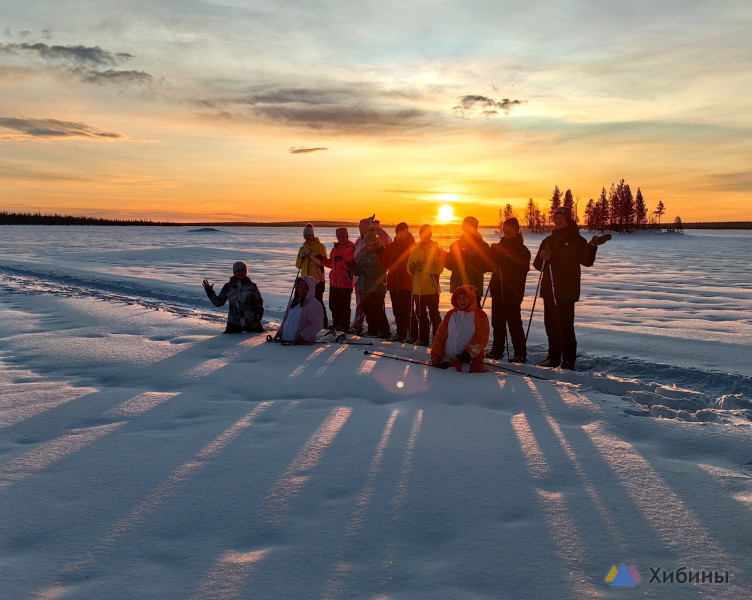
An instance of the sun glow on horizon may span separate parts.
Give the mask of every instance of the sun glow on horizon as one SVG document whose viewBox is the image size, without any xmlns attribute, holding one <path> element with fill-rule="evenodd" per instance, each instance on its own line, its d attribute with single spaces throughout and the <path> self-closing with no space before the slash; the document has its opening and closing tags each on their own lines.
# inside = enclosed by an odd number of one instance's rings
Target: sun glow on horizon
<svg viewBox="0 0 752 600">
<path fill-rule="evenodd" d="M 448 203 L 443 203 L 439 208 L 437 219 L 438 224 L 448 224 L 456 222 L 457 219 L 454 213 L 454 209 L 452 205 Z"/>
</svg>

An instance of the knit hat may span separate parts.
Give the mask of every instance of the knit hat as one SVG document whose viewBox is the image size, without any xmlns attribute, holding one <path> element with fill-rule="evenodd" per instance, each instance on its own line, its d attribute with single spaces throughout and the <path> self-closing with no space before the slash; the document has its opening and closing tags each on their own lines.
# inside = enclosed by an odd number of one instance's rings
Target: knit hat
<svg viewBox="0 0 752 600">
<path fill-rule="evenodd" d="M 566 219 L 567 223 L 572 223 L 572 218 L 571 211 L 568 207 L 562 206 L 558 206 L 554 211 L 554 216 L 558 214 L 558 215 L 562 215 Z"/>
<path fill-rule="evenodd" d="M 403 231 L 407 231 L 409 229 L 407 223 L 403 222 L 401 222 L 396 226 L 395 231 L 397 233 L 399 233 Z"/>
<path fill-rule="evenodd" d="M 503 222 L 502 227 L 504 226 L 508 226 L 512 227 L 515 231 L 519 233 L 520 229 L 520 225 L 518 219 L 514 218 L 516 217 L 512 217 L 507 219 Z"/>
<path fill-rule="evenodd" d="M 247 272 L 248 271 L 247 264 L 242 261 L 238 261 L 234 263 L 232 271 L 234 273 L 240 269 L 242 269 L 246 271 Z"/>
<path fill-rule="evenodd" d="M 479 225 L 479 221 L 475 217 L 469 216 L 464 219 L 462 224 L 462 228 L 465 229 L 468 227 L 477 230 Z"/>
<path fill-rule="evenodd" d="M 349 234 L 347 228 L 343 227 L 340 227 L 335 230 L 336 237 L 338 241 L 343 242 L 347 241 L 349 238 Z"/>
<path fill-rule="evenodd" d="M 314 227 L 311 223 L 307 223 L 305 227 L 304 226 L 303 234 L 304 236 L 309 234 L 314 235 L 315 235 Z"/>
</svg>

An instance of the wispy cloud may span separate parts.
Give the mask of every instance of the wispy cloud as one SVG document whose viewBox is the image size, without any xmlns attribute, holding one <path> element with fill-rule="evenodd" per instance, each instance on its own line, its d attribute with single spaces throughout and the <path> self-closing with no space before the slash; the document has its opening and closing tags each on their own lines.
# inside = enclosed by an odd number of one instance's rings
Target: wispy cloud
<svg viewBox="0 0 752 600">
<path fill-rule="evenodd" d="M 91 47 L 80 45 L 71 46 L 51 45 L 43 43 L 8 43 L 0 45 L 0 54 L 11 55 L 28 59 L 40 59 L 46 64 L 77 78 L 86 83 L 102 85 L 108 84 L 123 85 L 151 85 L 155 79 L 149 74 L 143 71 L 131 70 L 119 70 L 114 68 L 134 58 L 132 54 L 124 52 L 113 52 L 105 50 L 98 46 Z M 102 67 L 111 67 L 106 70 Z"/>
<path fill-rule="evenodd" d="M 84 123 L 47 119 L 4 118 L 0 118 L 0 141 L 20 141 L 32 139 L 56 139 L 83 138 L 93 140 L 123 140 L 128 139 L 124 134 L 103 131 L 93 126 Z"/>
<path fill-rule="evenodd" d="M 487 96 L 470 94 L 463 96 L 458 99 L 459 103 L 452 108 L 458 115 L 465 118 L 477 115 L 482 115 L 488 117 L 496 115 L 501 111 L 505 114 L 509 114 L 510 110 L 516 106 L 523 104 L 525 101 L 515 99 L 513 100 L 506 98 L 496 100 Z"/>
<path fill-rule="evenodd" d="M 322 147 L 291 147 L 288 151 L 292 154 L 301 154 L 328 150 L 328 148 Z"/>
<path fill-rule="evenodd" d="M 377 131 L 407 130 L 427 126 L 434 117 L 408 97 L 395 95 L 393 91 L 381 90 L 367 84 L 354 84 L 350 87 L 344 84 L 336 87 L 300 88 L 280 88 L 249 93 L 237 98 L 223 101 L 198 101 L 199 106 L 212 110 L 215 117 L 242 120 L 263 120 L 280 124 L 341 133 L 363 133 Z"/>
<path fill-rule="evenodd" d="M 43 43 L 9 43 L 0 45 L 0 51 L 20 56 L 31 56 L 38 57 L 48 62 L 71 62 L 79 64 L 99 66 L 115 66 L 134 58 L 133 54 L 125 53 L 115 53 L 107 51 L 98 46 L 90 47 L 80 45 L 72 46 L 50 45 Z"/>
</svg>

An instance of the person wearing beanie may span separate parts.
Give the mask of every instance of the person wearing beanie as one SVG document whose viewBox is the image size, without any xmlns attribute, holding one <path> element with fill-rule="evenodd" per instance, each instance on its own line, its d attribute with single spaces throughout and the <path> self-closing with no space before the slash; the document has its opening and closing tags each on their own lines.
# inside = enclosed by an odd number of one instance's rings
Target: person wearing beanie
<svg viewBox="0 0 752 600">
<path fill-rule="evenodd" d="M 510 217 L 500 226 L 504 235 L 499 242 L 490 246 L 490 254 L 495 266 L 490 280 L 490 293 L 492 300 L 492 313 L 493 343 L 489 358 L 498 359 L 503 356 L 507 340 L 507 328 L 508 328 L 514 350 L 513 362 L 525 363 L 527 354 L 525 336 L 521 316 L 521 305 L 524 295 L 527 274 L 530 268 L 531 253 L 524 243 L 518 220 Z"/>
<path fill-rule="evenodd" d="M 575 365 L 577 344 L 574 327 L 574 307 L 580 296 L 581 287 L 581 266 L 589 267 L 593 265 L 596 257 L 598 236 L 594 236 L 590 242 L 579 234 L 579 228 L 572 218 L 570 209 L 562 206 L 556 209 L 553 216 L 554 231 L 542 241 L 533 263 L 534 267 L 542 273 L 541 289 L 540 294 L 544 302 L 544 322 L 548 343 L 548 356 L 540 365 L 550 367 L 558 367 L 573 370 Z"/>
<path fill-rule="evenodd" d="M 315 235 L 314 227 L 311 223 L 307 223 L 303 230 L 304 242 L 298 252 L 296 263 L 300 276 L 311 275 L 317 282 L 315 288 L 315 297 L 321 304 L 324 309 L 324 327 L 328 328 L 328 318 L 327 313 L 324 307 L 323 298 L 325 290 L 325 274 L 323 261 L 327 258 L 326 248 Z"/>
<path fill-rule="evenodd" d="M 406 223 L 402 222 L 396 226 L 394 240 L 385 247 L 384 258 L 385 264 L 388 270 L 387 277 L 387 289 L 389 293 L 397 331 L 393 341 L 404 341 L 408 336 L 410 325 L 413 276 L 407 271 L 407 262 L 411 249 L 415 244 L 415 240 Z"/>
<path fill-rule="evenodd" d="M 202 283 L 208 298 L 215 306 L 220 307 L 229 301 L 228 320 L 224 333 L 229 334 L 244 332 L 262 333 L 264 329 L 261 323 L 264 313 L 263 300 L 255 283 L 250 280 L 246 263 L 242 261 L 236 261 L 233 266 L 233 275 L 228 282 L 222 288 L 219 294 L 216 294 L 211 283 L 205 278 Z"/>
<path fill-rule="evenodd" d="M 419 234 L 419 241 L 411 250 L 407 263 L 407 269 L 413 278 L 412 296 L 413 308 L 413 317 L 410 327 L 410 339 L 420 345 L 428 347 L 431 334 L 435 337 L 436 333 L 441 322 L 441 316 L 439 310 L 439 304 L 441 289 L 439 280 L 444 267 L 445 254 L 437 243 L 432 240 L 432 231 L 430 225 L 426 224 L 420 227 Z"/>
<path fill-rule="evenodd" d="M 365 232 L 364 239 L 365 245 L 363 251 L 357 256 L 355 260 L 347 265 L 358 277 L 357 286 L 360 293 L 362 309 L 368 329 L 368 335 L 391 340 L 391 330 L 386 316 L 384 302 L 386 287 L 384 282 L 386 270 L 384 263 L 384 246 L 376 232 L 370 229 Z"/>
<path fill-rule="evenodd" d="M 478 291 L 476 298 L 479 307 L 484 291 L 484 273 L 493 271 L 493 264 L 490 257 L 490 249 L 478 231 L 479 222 L 476 218 L 469 216 L 463 220 L 461 238 L 451 245 L 446 261 L 446 268 L 452 271 L 450 279 L 450 291 L 454 292 L 460 285 L 474 285 Z"/>
<path fill-rule="evenodd" d="M 355 278 L 354 274 L 347 264 L 353 261 L 355 245 L 349 238 L 348 229 L 344 228 L 337 228 L 335 232 L 337 240 L 334 244 L 329 257 L 323 260 L 324 266 L 330 269 L 329 278 L 330 283 L 329 294 L 329 304 L 332 315 L 332 326 L 337 331 L 346 332 L 350 329 L 351 301 Z"/>
</svg>

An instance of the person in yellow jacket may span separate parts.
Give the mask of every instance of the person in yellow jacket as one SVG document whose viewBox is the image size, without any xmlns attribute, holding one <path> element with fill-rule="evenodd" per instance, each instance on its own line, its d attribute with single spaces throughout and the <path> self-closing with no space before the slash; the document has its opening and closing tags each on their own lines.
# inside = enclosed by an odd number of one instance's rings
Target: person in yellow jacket
<svg viewBox="0 0 752 600">
<path fill-rule="evenodd" d="M 315 288 L 315 297 L 321 304 L 324 311 L 324 328 L 328 328 L 328 319 L 326 309 L 324 305 L 323 298 L 325 287 L 325 274 L 323 261 L 327 258 L 327 252 L 325 247 L 315 235 L 314 226 L 309 222 L 305 227 L 303 233 L 304 239 L 304 243 L 299 250 L 296 262 L 296 266 L 299 270 L 299 277 L 309 275 L 317 281 Z"/>
<path fill-rule="evenodd" d="M 410 337 L 420 345 L 429 346 L 429 335 L 431 331 L 435 334 L 441 322 L 441 316 L 439 312 L 439 301 L 441 289 L 439 282 L 440 275 L 444 269 L 445 254 L 436 242 L 432 240 L 432 231 L 430 225 L 422 225 L 419 231 L 419 241 L 413 248 L 408 258 L 407 269 L 413 276 L 413 314 L 411 318 Z"/>
</svg>

